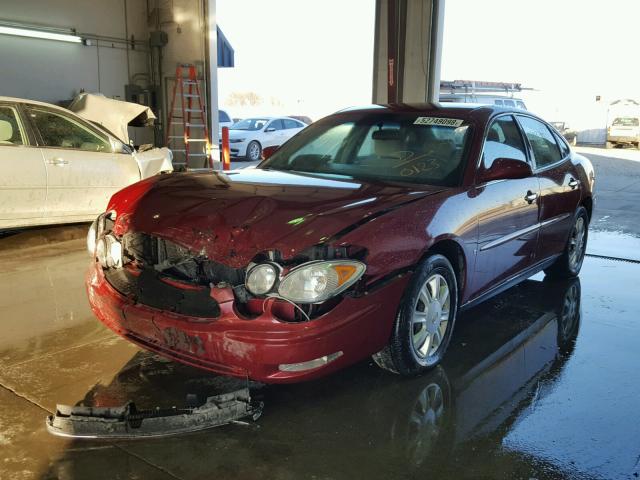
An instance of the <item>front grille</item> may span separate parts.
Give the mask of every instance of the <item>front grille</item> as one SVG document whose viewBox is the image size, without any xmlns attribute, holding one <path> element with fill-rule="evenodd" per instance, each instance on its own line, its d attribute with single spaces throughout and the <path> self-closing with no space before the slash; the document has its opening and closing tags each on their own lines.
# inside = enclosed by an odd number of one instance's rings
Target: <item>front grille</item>
<svg viewBox="0 0 640 480">
<path fill-rule="evenodd" d="M 126 233 L 122 239 L 125 255 L 142 267 L 150 268 L 168 277 L 181 281 L 197 285 L 208 286 L 212 284 L 216 286 L 225 286 L 237 287 L 244 284 L 245 269 L 236 269 L 194 253 L 183 247 L 166 239 L 142 233 Z"/>
<path fill-rule="evenodd" d="M 245 272 L 211 260 L 202 255 L 195 254 L 188 249 L 168 240 L 143 233 L 131 232 L 126 234 L 121 238 L 126 265 L 123 269 L 105 269 L 105 279 L 121 294 L 141 304 L 163 310 L 196 317 L 217 317 L 220 313 L 219 305 L 211 296 L 211 287 L 232 288 L 237 301 L 246 302 L 249 296 L 244 287 Z"/>
<path fill-rule="evenodd" d="M 109 284 L 122 295 L 132 299 L 137 303 L 162 310 L 189 316 L 214 318 L 220 316 L 220 309 L 218 304 L 210 295 L 209 287 L 191 288 L 181 288 L 162 281 L 162 276 L 152 269 L 145 268 L 140 272 L 134 273 L 125 268 L 105 270 L 105 277 Z"/>
</svg>

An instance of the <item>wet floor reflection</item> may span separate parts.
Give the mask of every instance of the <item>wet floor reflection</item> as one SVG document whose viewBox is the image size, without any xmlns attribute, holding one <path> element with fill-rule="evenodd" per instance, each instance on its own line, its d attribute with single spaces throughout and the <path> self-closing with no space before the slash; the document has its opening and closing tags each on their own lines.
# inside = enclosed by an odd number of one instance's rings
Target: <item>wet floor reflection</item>
<svg viewBox="0 0 640 480">
<path fill-rule="evenodd" d="M 118 445 L 180 477 L 295 478 L 417 478 L 429 473 L 428 478 L 481 477 L 493 478 L 537 475 L 548 478 L 582 475 L 545 461 L 503 449 L 503 440 L 524 415 L 552 391 L 573 351 L 580 325 L 581 287 L 579 278 L 564 282 L 528 281 L 489 302 L 461 315 L 445 364 L 425 376 L 403 379 L 380 370 L 369 361 L 317 382 L 296 385 L 263 387 L 253 384 L 253 394 L 263 398 L 266 405 L 263 417 L 250 426 L 231 425 L 192 435 L 153 440 L 122 442 Z M 119 405 L 132 398 L 142 407 L 183 405 L 188 394 L 202 397 L 234 388 L 243 382 L 215 376 L 141 352 L 129 361 L 108 385 L 96 385 L 78 402 L 88 405 Z M 84 459 L 100 454 L 82 447 L 101 443 L 78 441 L 71 448 L 73 456 L 63 456 L 45 476 L 56 476 L 60 467 L 68 478 L 83 478 L 87 461 L 78 461 L 78 450 Z"/>
</svg>

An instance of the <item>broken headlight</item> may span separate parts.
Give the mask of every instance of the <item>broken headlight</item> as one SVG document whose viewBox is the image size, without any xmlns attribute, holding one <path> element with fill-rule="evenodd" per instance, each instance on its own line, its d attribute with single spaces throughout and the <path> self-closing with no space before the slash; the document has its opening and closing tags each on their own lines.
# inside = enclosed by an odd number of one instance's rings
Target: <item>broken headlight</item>
<svg viewBox="0 0 640 480">
<path fill-rule="evenodd" d="M 333 261 L 316 261 L 303 264 L 290 271 L 282 280 L 278 288 L 278 294 L 288 300 L 298 303 L 317 303 L 322 302 L 344 291 L 358 281 L 365 271 L 366 267 L 362 262 L 350 260 L 335 260 Z"/>
<path fill-rule="evenodd" d="M 87 244 L 87 249 L 89 253 L 93 258 L 94 254 L 95 256 L 98 231 L 98 218 L 93 221 L 88 231 L 86 240 Z"/>
<path fill-rule="evenodd" d="M 113 225 L 113 221 L 115 218 L 115 212 L 107 212 L 98 216 L 91 225 L 87 234 L 87 248 L 90 254 L 99 261 L 102 267 L 107 268 L 115 267 L 120 268 L 123 264 L 123 252 L 122 245 L 115 236 L 109 233 Z"/>
<path fill-rule="evenodd" d="M 95 255 L 102 267 L 107 268 L 120 268 L 123 264 L 123 258 L 122 245 L 114 236 L 109 234 L 98 239 L 96 245 Z"/>
</svg>

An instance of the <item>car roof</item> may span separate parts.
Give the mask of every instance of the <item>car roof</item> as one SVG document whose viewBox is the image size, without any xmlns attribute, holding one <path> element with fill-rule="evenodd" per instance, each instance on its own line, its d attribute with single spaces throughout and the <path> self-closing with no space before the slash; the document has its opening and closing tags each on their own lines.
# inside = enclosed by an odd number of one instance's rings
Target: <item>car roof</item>
<svg viewBox="0 0 640 480">
<path fill-rule="evenodd" d="M 26 103 L 34 105 L 38 105 L 52 108 L 64 110 L 66 112 L 70 112 L 70 110 L 60 106 L 53 104 L 45 102 L 28 99 L 12 97 L 0 96 L 0 102 L 19 103 Z"/>
<path fill-rule="evenodd" d="M 443 102 L 441 103 L 416 103 L 378 104 L 346 108 L 335 113 L 336 114 L 365 113 L 408 113 L 430 115 L 456 116 L 467 118 L 488 119 L 499 113 L 521 113 L 535 116 L 529 111 L 514 107 L 494 105 L 451 102 Z"/>
</svg>

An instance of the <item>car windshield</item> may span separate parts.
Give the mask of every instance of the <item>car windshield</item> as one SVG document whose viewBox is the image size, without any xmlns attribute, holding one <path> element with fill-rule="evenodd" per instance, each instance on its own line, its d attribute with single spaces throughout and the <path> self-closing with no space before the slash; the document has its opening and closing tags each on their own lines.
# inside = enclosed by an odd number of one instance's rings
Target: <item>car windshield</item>
<svg viewBox="0 0 640 480">
<path fill-rule="evenodd" d="M 427 116 L 422 116 L 418 113 L 406 114 L 353 113 L 326 118 L 311 125 L 287 142 L 266 161 L 261 164 L 259 168 L 385 181 L 395 181 L 445 186 L 453 186 L 459 184 L 464 164 L 470 128 L 462 119 Z"/>
<path fill-rule="evenodd" d="M 233 130 L 239 130 L 254 131 L 261 130 L 265 126 L 269 119 L 261 118 L 248 118 L 250 119 L 245 119 L 238 122 L 232 125 L 231 128 Z"/>
<path fill-rule="evenodd" d="M 638 118 L 630 117 L 619 117 L 614 120 L 612 125 L 615 126 L 639 126 L 639 120 Z"/>
</svg>

